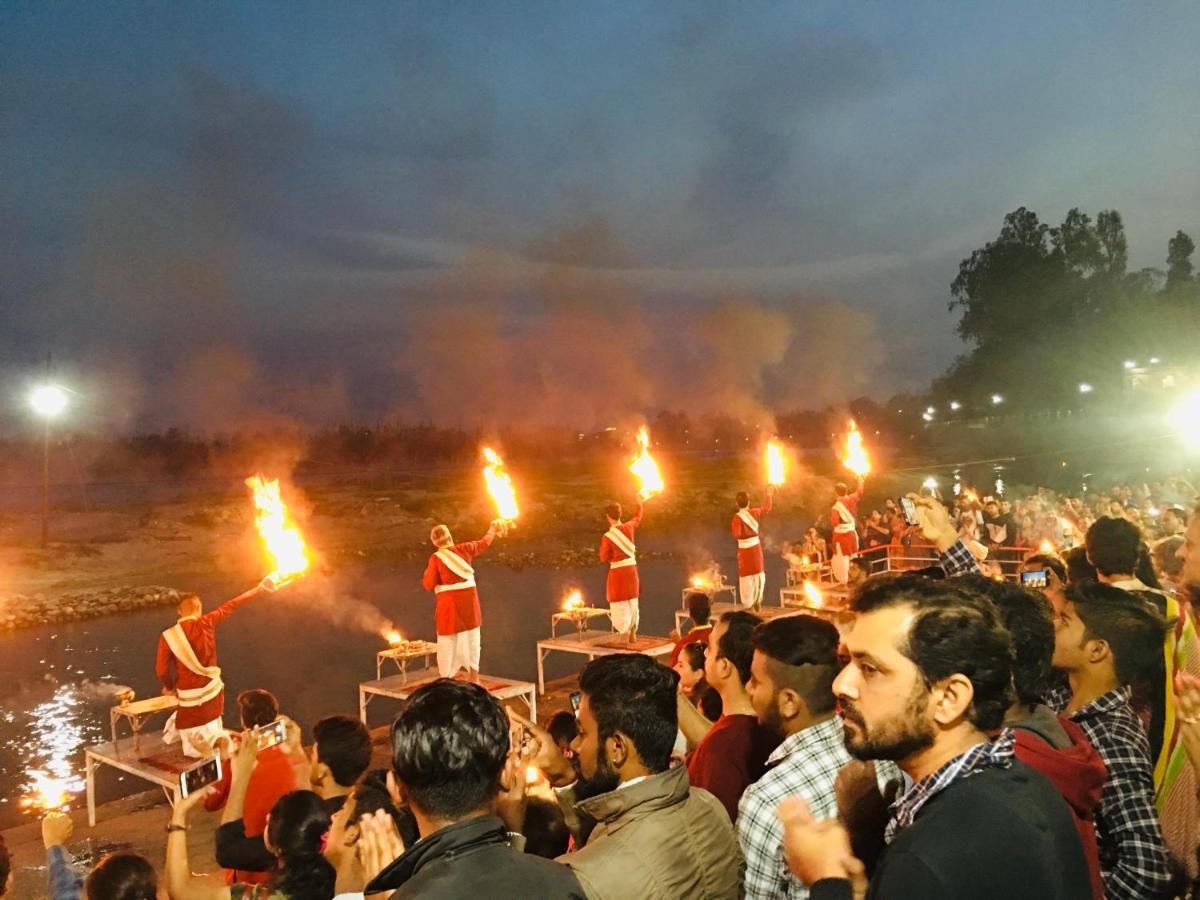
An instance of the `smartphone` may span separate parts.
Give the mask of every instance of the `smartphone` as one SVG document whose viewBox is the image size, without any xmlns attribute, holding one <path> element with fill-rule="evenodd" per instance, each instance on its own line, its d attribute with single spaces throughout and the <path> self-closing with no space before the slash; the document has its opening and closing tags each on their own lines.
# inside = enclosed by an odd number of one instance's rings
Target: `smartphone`
<svg viewBox="0 0 1200 900">
<path fill-rule="evenodd" d="M 1021 583 L 1023 587 L 1043 589 L 1048 585 L 1048 570 L 1040 570 L 1021 572 Z"/>
<path fill-rule="evenodd" d="M 578 691 L 571 693 L 569 696 L 570 702 L 576 718 L 579 716 L 582 693 Z"/>
<path fill-rule="evenodd" d="M 910 498 L 903 496 L 899 498 L 899 502 L 905 522 L 909 525 L 916 525 L 920 523 L 917 517 L 915 504 Z"/>
<path fill-rule="evenodd" d="M 256 729 L 259 751 L 282 743 L 286 738 L 286 724 L 282 719 L 278 719 L 268 725 Z"/>
<path fill-rule="evenodd" d="M 222 776 L 222 762 L 220 756 L 215 756 L 188 770 L 180 773 L 179 778 L 179 793 L 182 798 L 220 780 Z"/>
</svg>

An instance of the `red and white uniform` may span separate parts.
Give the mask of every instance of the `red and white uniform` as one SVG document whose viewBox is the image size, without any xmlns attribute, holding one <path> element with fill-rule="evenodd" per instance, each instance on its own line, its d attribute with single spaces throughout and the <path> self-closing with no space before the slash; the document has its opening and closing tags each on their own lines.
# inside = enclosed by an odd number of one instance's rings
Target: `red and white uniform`
<svg viewBox="0 0 1200 900">
<path fill-rule="evenodd" d="M 463 667 L 475 671 L 479 671 L 481 613 L 472 561 L 490 547 L 494 536 L 489 533 L 479 540 L 455 544 L 437 550 L 430 558 L 422 580 L 424 588 L 435 593 L 436 599 L 435 621 L 438 638 L 438 672 L 444 677 L 450 677 Z"/>
<path fill-rule="evenodd" d="M 857 525 L 857 509 L 863 490 L 861 484 L 854 493 L 836 499 L 829 516 L 833 531 L 832 540 L 836 551 L 846 556 L 850 556 L 857 552 L 859 548 Z"/>
<path fill-rule="evenodd" d="M 216 642 L 216 628 L 239 607 L 254 597 L 252 593 L 227 602 L 205 615 L 184 617 L 159 637 L 156 661 L 156 675 L 162 687 L 176 692 L 179 706 L 169 719 L 163 731 L 167 743 L 173 743 L 178 734 L 185 755 L 198 758 L 210 754 L 204 742 L 210 742 L 224 732 L 221 722 L 224 705 L 224 686 L 217 661 Z"/>
<path fill-rule="evenodd" d="M 773 500 L 772 495 L 769 491 L 763 506 L 740 508 L 732 518 L 731 531 L 737 542 L 738 550 L 739 595 L 743 606 L 761 606 L 765 588 L 765 561 L 760 538 L 760 522 L 762 517 L 771 511 Z"/>
<path fill-rule="evenodd" d="M 611 526 L 601 539 L 599 551 L 600 558 L 609 564 L 606 592 L 614 628 L 621 633 L 627 633 L 638 625 L 638 602 L 640 586 L 636 557 L 635 532 L 641 523 L 644 506 L 639 502 L 635 515 L 627 521 Z"/>
</svg>

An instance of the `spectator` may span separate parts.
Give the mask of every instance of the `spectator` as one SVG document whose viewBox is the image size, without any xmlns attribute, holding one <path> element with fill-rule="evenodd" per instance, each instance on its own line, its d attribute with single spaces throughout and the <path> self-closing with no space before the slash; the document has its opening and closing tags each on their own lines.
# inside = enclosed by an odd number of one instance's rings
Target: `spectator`
<svg viewBox="0 0 1200 900">
<path fill-rule="evenodd" d="M 310 778 L 312 790 L 326 800 L 330 813 L 339 809 L 348 794 L 370 766 L 371 754 L 371 740 L 366 726 L 351 715 L 332 715 L 319 720 L 313 728 L 314 743 L 311 752 L 312 765 Z"/>
<path fill-rule="evenodd" d="M 537 856 L 553 860 L 568 852 L 570 846 L 571 834 L 566 822 L 562 809 L 557 803 L 538 797 L 532 797 L 527 801 L 522 832 L 525 839 L 525 852 Z"/>
<path fill-rule="evenodd" d="M 0 896 L 6 896 L 11 888 L 13 880 L 13 875 L 11 858 L 2 834 L 0 834 Z"/>
<path fill-rule="evenodd" d="M 751 676 L 750 672 L 754 649 L 752 633 L 761 620 L 749 612 L 739 610 L 724 614 L 712 632 L 705 655 L 705 678 L 722 699 L 722 713 L 688 757 L 687 769 L 692 786 L 707 790 L 721 802 L 732 821 L 736 821 L 739 801 L 747 786 L 758 780 L 764 772 L 767 758 L 779 743 L 779 737 L 759 723 L 746 688 Z"/>
<path fill-rule="evenodd" d="M 402 837 L 405 830 L 402 814 L 393 801 L 385 785 L 364 780 L 355 787 L 340 809 L 330 817 L 330 826 L 324 855 L 336 871 L 335 889 L 338 896 L 361 897 L 368 879 L 363 866 L 359 846 L 363 831 L 363 820 L 380 812 L 392 819 Z M 415 833 L 408 836 L 409 843 L 414 843 L 420 837 Z"/>
<path fill-rule="evenodd" d="M 739 806 L 738 836 L 745 863 L 743 889 L 746 900 L 792 899 L 808 897 L 808 888 L 789 873 L 782 851 L 783 828 L 775 812 L 781 800 L 790 795 L 803 796 L 816 816 L 831 817 L 837 814 L 834 780 L 839 770 L 851 760 L 843 745 L 841 724 L 834 712 L 834 697 L 831 686 L 838 671 L 838 632 L 834 625 L 807 614 L 768 621 L 754 629 L 751 675 L 747 688 L 757 720 L 784 740 L 768 757 L 766 774 L 746 789 Z"/>
<path fill-rule="evenodd" d="M 1096 815 L 1097 840 L 1106 895 L 1111 900 L 1160 897 L 1169 886 L 1171 877 L 1155 804 L 1149 739 L 1130 706 L 1130 683 L 1151 669 L 1159 653 L 1166 626 L 1161 617 L 1140 600 L 1119 589 L 1096 582 L 1081 582 L 1067 586 L 1067 605 L 1057 624 L 1053 665 L 1068 674 L 1071 692 L 1066 715 L 1082 728 L 1105 762 L 1107 778 Z"/>
<path fill-rule="evenodd" d="M 1185 533 L 1187 517 L 1185 512 L 1181 507 L 1172 506 L 1163 510 L 1159 522 L 1161 535 L 1165 537 L 1180 536 Z"/>
<path fill-rule="evenodd" d="M 847 587 L 853 589 L 865 582 L 870 576 L 870 563 L 861 556 L 851 557 L 848 566 L 848 574 Z"/>
<path fill-rule="evenodd" d="M 985 504 L 982 518 L 984 542 L 990 550 L 1015 544 L 1017 533 L 1017 524 L 1012 515 L 1001 510 L 999 502 L 989 498 Z"/>
<path fill-rule="evenodd" d="M 913 784 L 895 802 L 887 833 L 890 842 L 871 880 L 868 898 L 1081 898 L 1091 893 L 1086 863 L 1069 811 L 1051 784 L 1013 756 L 1014 736 L 1006 729 L 993 741 L 987 735 L 1000 727 L 1011 700 L 1010 641 L 989 601 L 957 580 L 930 581 L 913 575 L 873 578 L 853 599 L 857 617 L 843 638 L 850 660 L 834 682 L 847 750 L 856 758 L 895 760 Z M 846 832 L 838 823 L 815 820 L 800 798 L 792 798 L 780 806 L 785 828 L 785 851 L 792 873 L 811 886 L 812 898 L 849 898 L 863 874 L 862 864 L 852 857 Z"/>
<path fill-rule="evenodd" d="M 863 534 L 864 538 L 864 549 L 887 545 L 891 540 L 891 529 L 884 520 L 880 511 L 876 509 L 870 512 L 864 524 Z"/>
<path fill-rule="evenodd" d="M 1174 535 L 1162 539 L 1156 542 L 1151 551 L 1154 567 L 1159 580 L 1169 592 L 1177 591 L 1182 588 L 1181 577 L 1183 569 L 1183 558 L 1182 549 L 1185 543 L 1185 538 L 1181 535 Z"/>
<path fill-rule="evenodd" d="M 484 897 L 581 898 L 583 894 L 571 871 L 550 861 L 513 849 L 503 821 L 495 815 L 500 792 L 524 784 L 525 773 L 516 748 L 511 753 L 509 722 L 501 705 L 478 685 L 441 678 L 415 691 L 392 729 L 392 771 L 389 783 L 394 799 L 406 801 L 416 818 L 421 838 L 373 877 L 364 890 L 367 895 L 391 890 L 394 900 L 410 897 Z M 537 732 L 561 759 L 548 734 L 538 727 Z M 566 771 L 575 771 L 563 760 Z"/>
<path fill-rule="evenodd" d="M 674 668 L 680 677 L 680 692 L 702 715 L 710 724 L 721 716 L 722 702 L 719 693 L 710 686 L 705 677 L 705 657 L 708 643 L 694 643 L 685 645 L 684 650 Z"/>
<path fill-rule="evenodd" d="M 1097 580 L 1098 576 L 1097 571 L 1088 558 L 1086 549 L 1082 547 L 1074 547 L 1062 554 L 1063 560 L 1067 570 L 1067 583 L 1089 580 Z"/>
<path fill-rule="evenodd" d="M 545 727 L 547 731 L 553 738 L 557 747 L 569 759 L 575 758 L 571 746 L 579 732 L 578 721 L 575 713 L 564 710 L 553 714 L 547 722 Z"/>
<path fill-rule="evenodd" d="M 1044 554 L 1038 553 L 1026 557 L 1020 568 L 1020 573 L 1035 572 L 1044 572 L 1046 576 L 1046 587 L 1039 589 L 1050 603 L 1054 615 L 1058 614 L 1065 602 L 1065 589 L 1067 581 L 1067 573 L 1066 566 L 1060 558 L 1051 554 Z"/>
<path fill-rule="evenodd" d="M 169 896 L 165 885 L 161 884 L 154 867 L 146 858 L 132 851 L 120 851 L 105 855 L 89 873 L 84 883 L 84 895 L 87 900 L 166 900 Z M 59 900 L 67 895 L 52 895 L 52 900 Z"/>
<path fill-rule="evenodd" d="M 671 667 L 675 666 L 685 645 L 693 643 L 707 644 L 709 635 L 712 630 L 711 617 L 711 601 L 709 595 L 701 591 L 693 591 L 688 594 L 687 605 L 689 616 L 693 624 L 691 629 L 676 640 L 676 644 L 671 656 Z"/>
<path fill-rule="evenodd" d="M 721 804 L 708 792 L 690 786 L 686 768 L 668 768 L 676 731 L 676 677 L 673 672 L 641 654 L 617 654 L 596 658 L 585 667 L 579 681 L 583 696 L 580 712 L 581 733 L 575 745 L 582 771 L 580 778 L 543 731 L 530 727 L 538 747 L 537 761 L 556 788 L 569 822 L 577 819 L 575 809 L 598 822 L 585 845 L 560 859 L 575 871 L 589 898 L 660 900 L 671 898 L 737 898 L 741 857 L 731 823 Z"/>
</svg>

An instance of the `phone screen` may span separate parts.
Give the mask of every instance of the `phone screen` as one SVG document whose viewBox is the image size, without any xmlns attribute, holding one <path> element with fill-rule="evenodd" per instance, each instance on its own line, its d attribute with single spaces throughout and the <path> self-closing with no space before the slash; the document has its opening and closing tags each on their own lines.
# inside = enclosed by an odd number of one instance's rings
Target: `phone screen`
<svg viewBox="0 0 1200 900">
<path fill-rule="evenodd" d="M 906 524 L 911 525 L 917 525 L 918 521 L 915 504 L 909 497 L 900 497 L 899 502 Z"/>
<path fill-rule="evenodd" d="M 1036 570 L 1036 571 L 1021 572 L 1021 582 L 1022 586 L 1032 588 L 1046 588 L 1048 581 L 1048 570 Z"/>
<path fill-rule="evenodd" d="M 571 705 L 576 717 L 578 717 L 579 713 L 582 696 L 581 692 L 577 691 L 571 693 L 569 698 Z"/>
<path fill-rule="evenodd" d="M 216 756 L 187 771 L 180 773 L 179 779 L 180 793 L 181 797 L 186 797 L 208 785 L 216 783 L 221 777 L 222 768 L 220 756 Z"/>
<path fill-rule="evenodd" d="M 286 725 L 282 719 L 278 719 L 273 722 L 256 730 L 258 741 L 259 751 L 282 743 L 286 737 Z"/>
</svg>

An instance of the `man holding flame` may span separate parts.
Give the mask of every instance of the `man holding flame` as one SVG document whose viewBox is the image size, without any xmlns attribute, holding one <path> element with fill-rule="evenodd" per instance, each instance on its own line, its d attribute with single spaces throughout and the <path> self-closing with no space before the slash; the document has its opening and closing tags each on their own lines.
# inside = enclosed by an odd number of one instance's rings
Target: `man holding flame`
<svg viewBox="0 0 1200 900">
<path fill-rule="evenodd" d="M 606 592 L 611 614 L 612 625 L 618 633 L 628 634 L 631 643 L 635 642 L 639 618 L 639 597 L 640 585 L 636 557 L 635 533 L 642 520 L 644 505 L 640 496 L 634 516 L 623 523 L 621 504 L 613 502 L 606 507 L 606 518 L 610 528 L 602 535 L 599 551 L 600 558 L 609 564 Z"/>
<path fill-rule="evenodd" d="M 765 587 L 765 562 L 760 537 L 760 519 L 771 511 L 775 487 L 768 484 L 765 503 L 760 507 L 749 507 L 749 498 L 747 492 L 739 492 L 736 497 L 737 510 L 732 520 L 731 529 L 738 548 L 739 596 L 743 605 L 756 610 L 761 608 Z"/>
</svg>

